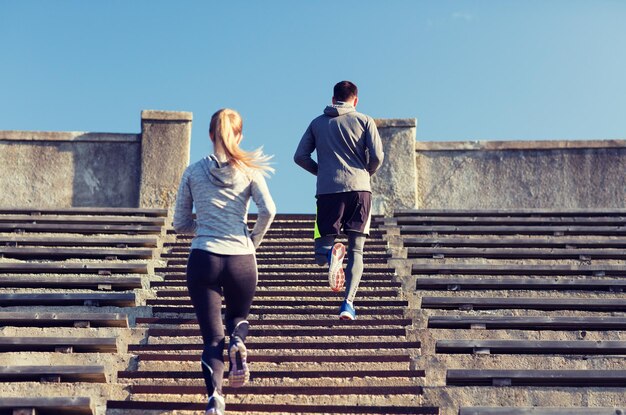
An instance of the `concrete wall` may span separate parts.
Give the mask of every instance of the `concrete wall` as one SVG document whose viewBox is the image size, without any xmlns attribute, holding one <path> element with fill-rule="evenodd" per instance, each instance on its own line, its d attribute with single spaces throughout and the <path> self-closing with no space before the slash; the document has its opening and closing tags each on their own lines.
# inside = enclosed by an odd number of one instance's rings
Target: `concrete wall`
<svg viewBox="0 0 626 415">
<path fill-rule="evenodd" d="M 429 208 L 434 209 L 605 208 L 626 208 L 626 140 L 499 142 L 415 142 L 417 121 L 413 119 L 378 119 L 377 123 L 385 151 L 385 160 L 382 167 L 373 177 L 373 213 L 389 214 L 395 209 Z M 0 131 L 0 208 L 31 206 L 48 207 L 173 207 L 179 180 L 189 162 L 192 116 L 189 112 L 150 111 L 142 111 L 141 134 L 125 134 L 52 132 Z"/>
<path fill-rule="evenodd" d="M 0 208 L 36 206 L 44 208 L 49 207 L 80 207 L 91 206 L 132 207 L 137 206 L 140 163 L 140 136 L 136 134 L 108 134 L 69 132 L 60 133 L 47 132 L 0 131 Z"/>
<path fill-rule="evenodd" d="M 389 214 L 395 209 L 410 209 L 415 207 L 417 202 L 417 196 L 415 155 L 415 140 L 417 123 L 417 119 L 377 119 L 376 122 L 383 145 L 385 159 L 381 167 L 372 178 L 372 213 L 377 214 Z"/>
<path fill-rule="evenodd" d="M 147 208 L 151 207 L 174 208 L 176 195 L 180 180 L 190 160 L 190 151 L 192 120 L 192 112 L 142 111 L 142 118 L 141 181 L 140 185 L 139 206 Z"/>
<path fill-rule="evenodd" d="M 171 207 L 182 173 L 188 164 L 191 133 L 191 112 L 143 111 L 142 116 L 142 134 L 126 134 L 61 132 L 0 131 L 0 208 L 36 206 L 41 207 Z"/>
<path fill-rule="evenodd" d="M 599 140 L 595 141 L 579 141 L 439 142 L 416 142 L 417 184 L 417 208 L 481 209 L 556 208 L 562 209 L 579 208 L 626 208 L 626 140 Z"/>
</svg>

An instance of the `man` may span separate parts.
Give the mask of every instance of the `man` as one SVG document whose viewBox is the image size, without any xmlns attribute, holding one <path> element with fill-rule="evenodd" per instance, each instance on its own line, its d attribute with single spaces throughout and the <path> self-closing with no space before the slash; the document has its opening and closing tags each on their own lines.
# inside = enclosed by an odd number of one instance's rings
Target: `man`
<svg viewBox="0 0 626 415">
<path fill-rule="evenodd" d="M 371 214 L 371 189 L 370 178 L 380 166 L 384 157 L 381 141 L 373 118 L 355 111 L 358 101 L 358 90 L 356 85 L 349 81 L 341 81 L 334 86 L 332 105 L 325 108 L 323 114 L 313 120 L 305 132 L 294 155 L 294 161 L 304 169 L 317 176 L 317 214 L 315 226 L 315 258 L 318 265 L 329 265 L 329 283 L 334 292 L 342 289 L 345 280 L 348 286 L 339 314 L 340 319 L 355 320 L 356 314 L 353 303 L 363 271 L 363 250 L 366 237 L 369 233 Z M 347 264 L 345 275 L 342 264 L 347 249 L 342 243 L 335 243 L 336 237 L 342 233 L 348 235 Z M 310 155 L 317 151 L 317 163 Z"/>
</svg>

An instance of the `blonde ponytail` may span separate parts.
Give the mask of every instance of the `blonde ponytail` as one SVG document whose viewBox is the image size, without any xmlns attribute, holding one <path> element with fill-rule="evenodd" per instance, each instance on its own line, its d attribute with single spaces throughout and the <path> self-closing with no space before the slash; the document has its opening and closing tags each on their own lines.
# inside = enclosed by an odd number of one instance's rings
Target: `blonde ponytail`
<svg viewBox="0 0 626 415">
<path fill-rule="evenodd" d="M 242 170 L 249 169 L 258 170 L 265 175 L 274 171 L 269 162 L 272 156 L 264 155 L 261 148 L 249 152 L 241 149 L 239 145 L 242 135 L 242 119 L 238 112 L 227 108 L 221 109 L 214 114 L 211 119 L 209 132 L 217 151 L 219 150 L 223 151 L 228 160 L 236 167 Z"/>
</svg>

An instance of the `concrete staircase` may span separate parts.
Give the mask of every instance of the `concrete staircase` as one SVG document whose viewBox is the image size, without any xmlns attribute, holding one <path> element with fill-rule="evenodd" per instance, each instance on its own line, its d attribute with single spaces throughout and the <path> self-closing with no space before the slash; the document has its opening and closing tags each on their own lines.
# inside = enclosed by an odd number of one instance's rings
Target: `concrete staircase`
<svg viewBox="0 0 626 415">
<path fill-rule="evenodd" d="M 397 211 L 393 218 L 385 218 L 383 227 L 393 257 L 388 261 L 395 269 L 406 293 L 417 339 L 422 346 L 415 365 L 426 370 L 424 382 L 424 404 L 439 407 L 443 415 L 546 414 L 623 414 L 626 401 L 626 297 L 624 293 L 626 270 L 626 211 L 539 211 L 422 211 Z"/>
<path fill-rule="evenodd" d="M 259 285 L 250 318 L 251 330 L 247 343 L 250 350 L 251 380 L 248 386 L 236 389 L 225 386 L 228 413 L 262 414 L 275 413 L 289 414 L 310 413 L 355 414 L 437 414 L 438 408 L 422 404 L 422 378 L 425 372 L 414 363 L 421 349 L 405 313 L 407 304 L 392 270 L 387 264 L 387 247 L 380 231 L 375 230 L 366 246 L 366 269 L 356 304 L 359 318 L 355 321 L 339 321 L 337 315 L 342 296 L 329 290 L 325 270 L 313 264 L 312 247 L 313 215 L 278 215 L 257 255 L 259 270 Z M 146 300 L 153 312 L 153 317 L 137 319 L 137 325 L 147 330 L 147 340 L 129 347 L 129 352 L 136 354 L 136 368 L 118 373 L 118 381 L 127 384 L 131 396 L 126 400 L 109 400 L 107 414 L 163 413 L 204 410 L 206 399 L 199 361 L 202 346 L 196 321 L 185 288 L 185 268 L 191 236 L 175 235 L 169 230 L 162 255 L 167 265 L 155 270 L 164 280 L 151 282 L 156 298 Z"/>
<path fill-rule="evenodd" d="M 77 209 L 0 209 L 0 414 L 30 414 L 105 415 L 107 399 L 124 399 L 129 395 L 117 381 L 117 371 L 128 369 L 133 363 L 126 345 L 141 341 L 145 336 L 144 330 L 135 328 L 135 317 L 152 315 L 144 300 L 150 296 L 149 282 L 154 276 L 154 268 L 161 264 L 154 258 L 166 229 L 167 211 L 158 209 Z"/>
<path fill-rule="evenodd" d="M 249 343 L 252 374 L 250 385 L 239 389 L 226 388 L 228 413 L 263 414 L 275 413 L 501 415 L 624 414 L 626 390 L 626 282 L 626 211 L 399 211 L 391 218 L 377 218 L 366 246 L 366 270 L 356 304 L 359 318 L 352 323 L 336 319 L 341 296 L 328 290 L 325 270 L 312 264 L 312 215 L 279 215 L 258 254 L 260 277 L 252 313 Z M 206 399 L 199 363 L 202 344 L 185 285 L 185 266 L 191 237 L 169 231 L 166 211 L 153 209 L 79 209 L 0 210 L 0 414 L 56 414 L 93 415 L 202 413 Z"/>
</svg>

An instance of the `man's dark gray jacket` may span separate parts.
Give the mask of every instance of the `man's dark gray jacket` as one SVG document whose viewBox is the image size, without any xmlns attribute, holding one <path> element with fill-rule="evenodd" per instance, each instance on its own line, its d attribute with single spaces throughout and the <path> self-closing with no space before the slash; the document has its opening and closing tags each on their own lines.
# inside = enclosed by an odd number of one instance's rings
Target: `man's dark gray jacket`
<svg viewBox="0 0 626 415">
<path fill-rule="evenodd" d="M 308 127 L 303 136 L 294 155 L 294 161 L 306 170 L 317 176 L 317 188 L 316 195 L 337 193 L 353 191 L 371 191 L 370 177 L 378 170 L 384 158 L 382 143 L 373 119 L 367 115 L 357 112 L 354 106 L 339 101 L 336 105 L 326 107 L 323 114 L 313 120 Z M 317 151 L 317 162 L 311 158 L 313 151 Z"/>
</svg>

